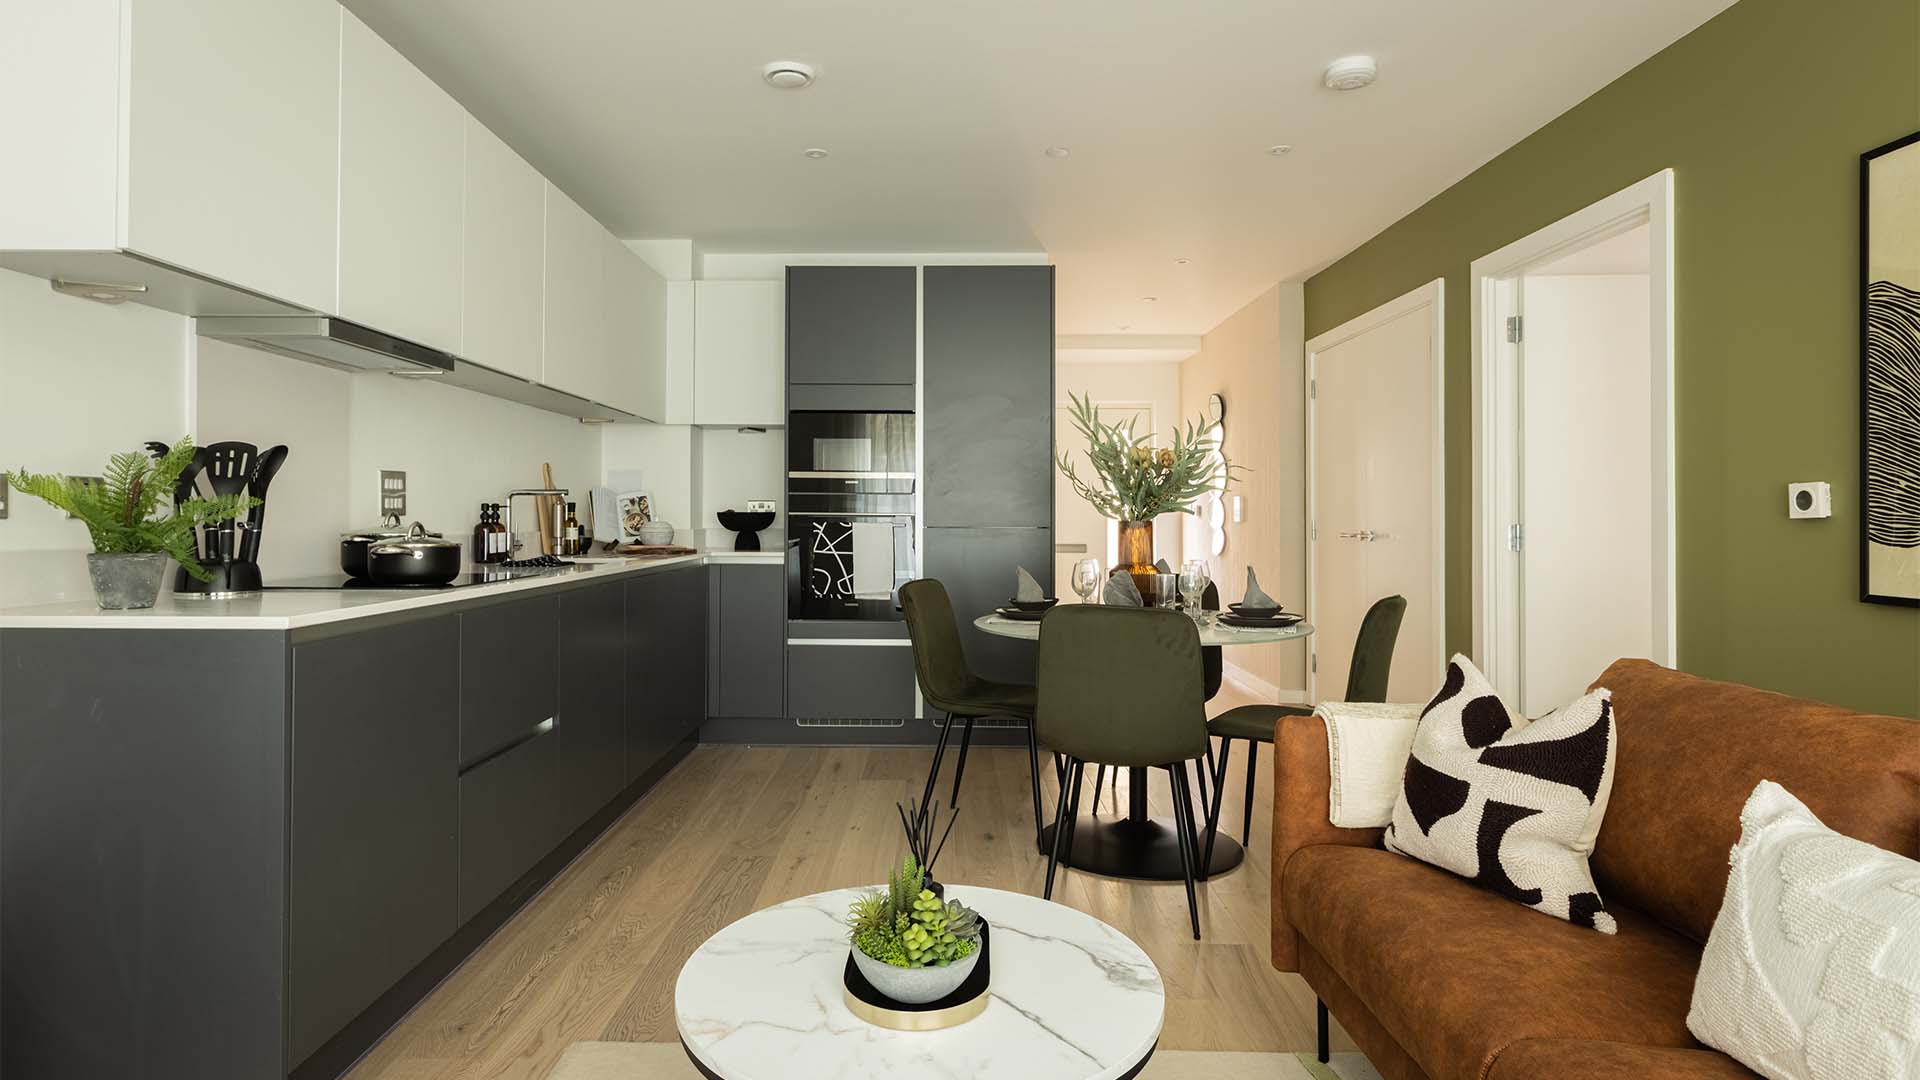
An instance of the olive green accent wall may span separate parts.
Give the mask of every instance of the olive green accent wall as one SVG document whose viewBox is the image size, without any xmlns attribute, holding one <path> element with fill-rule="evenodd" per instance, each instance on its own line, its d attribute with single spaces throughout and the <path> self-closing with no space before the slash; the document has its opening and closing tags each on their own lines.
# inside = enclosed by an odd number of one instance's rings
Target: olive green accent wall
<svg viewBox="0 0 1920 1080">
<path fill-rule="evenodd" d="M 1858 154 L 1920 128 L 1920 0 L 1743 0 L 1555 120 L 1306 282 L 1306 334 L 1320 333 L 1441 275 L 1446 279 L 1448 634 L 1450 648 L 1468 652 L 1471 640 L 1471 356 L 1469 262 L 1667 167 L 1675 169 L 1677 431 L 1680 666 L 1693 672 L 1895 715 L 1920 715 L 1920 610 L 1859 602 Z M 1787 482 L 1825 479 L 1833 484 L 1834 517 L 1823 521 L 1790 521 L 1784 513 Z"/>
</svg>

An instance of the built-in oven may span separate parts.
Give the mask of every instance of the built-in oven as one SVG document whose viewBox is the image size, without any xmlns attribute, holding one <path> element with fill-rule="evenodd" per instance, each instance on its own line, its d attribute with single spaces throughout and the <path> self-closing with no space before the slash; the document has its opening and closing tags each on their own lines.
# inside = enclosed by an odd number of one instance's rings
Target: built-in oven
<svg viewBox="0 0 1920 1080">
<path fill-rule="evenodd" d="M 913 413 L 798 411 L 789 414 L 787 570 L 789 619 L 898 621 L 898 589 L 917 575 L 915 418 Z"/>
</svg>

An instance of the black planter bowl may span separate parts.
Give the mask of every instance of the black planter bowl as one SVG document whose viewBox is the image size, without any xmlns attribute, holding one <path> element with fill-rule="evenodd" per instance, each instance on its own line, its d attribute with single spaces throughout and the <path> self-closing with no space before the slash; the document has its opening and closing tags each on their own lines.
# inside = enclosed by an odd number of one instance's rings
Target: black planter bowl
<svg viewBox="0 0 1920 1080">
<path fill-rule="evenodd" d="M 761 551 L 758 532 L 770 526 L 776 517 L 776 513 L 767 511 L 747 512 L 731 510 L 722 510 L 715 515 L 723 527 L 737 534 L 734 551 Z"/>
<path fill-rule="evenodd" d="M 1058 598 L 1045 598 L 1037 601 L 1023 601 L 1016 599 L 1010 599 L 1007 605 L 1017 610 L 1025 612 L 1045 612 L 1058 603 Z"/>
</svg>

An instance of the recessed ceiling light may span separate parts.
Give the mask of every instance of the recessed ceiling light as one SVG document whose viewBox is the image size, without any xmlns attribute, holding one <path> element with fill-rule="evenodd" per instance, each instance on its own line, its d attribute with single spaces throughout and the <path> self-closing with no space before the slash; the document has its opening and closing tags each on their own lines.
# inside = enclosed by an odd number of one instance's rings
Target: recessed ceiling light
<svg viewBox="0 0 1920 1080">
<path fill-rule="evenodd" d="M 1327 88 L 1338 91 L 1352 91 L 1371 85 L 1377 77 L 1377 66 L 1373 56 L 1355 55 L 1336 59 L 1326 70 L 1323 83 Z"/>
<path fill-rule="evenodd" d="M 769 85 L 779 89 L 800 89 L 809 86 L 815 79 L 814 71 L 810 65 L 797 61 L 783 60 L 769 63 L 763 69 L 763 78 Z"/>
<path fill-rule="evenodd" d="M 1266 153 L 1272 156 L 1284 156 L 1291 153 L 1293 149 L 1292 145 L 1284 144 L 1278 144 L 1267 147 Z"/>
<path fill-rule="evenodd" d="M 1174 260 L 1175 264 L 1184 266 L 1190 264 L 1191 258 L 1181 257 Z"/>
<path fill-rule="evenodd" d="M 1050 146 L 1044 150 L 1045 156 L 1058 159 L 1068 157 L 1070 153 L 1069 148 L 1062 146 Z"/>
<path fill-rule="evenodd" d="M 809 148 L 802 151 L 803 155 L 808 158 L 817 160 L 829 157 L 829 151 L 821 148 Z"/>
</svg>

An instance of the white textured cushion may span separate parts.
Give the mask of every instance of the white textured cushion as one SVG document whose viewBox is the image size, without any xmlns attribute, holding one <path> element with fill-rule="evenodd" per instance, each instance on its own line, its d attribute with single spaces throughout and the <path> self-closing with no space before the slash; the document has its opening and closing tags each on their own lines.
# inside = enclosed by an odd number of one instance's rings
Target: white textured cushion
<svg viewBox="0 0 1920 1080">
<path fill-rule="evenodd" d="M 1399 793 L 1413 736 L 1422 710 L 1419 704 L 1351 702 L 1324 702 L 1314 710 L 1327 729 L 1329 757 L 1329 822 L 1341 828 L 1379 828 L 1389 823 Z"/>
<path fill-rule="evenodd" d="M 1727 891 L 1703 953 L 1687 1023 L 1696 1038 L 1774 1080 L 1908 1080 L 1920 1076 L 1920 863 L 1829 830 L 1796 798 L 1772 781 L 1760 782 L 1741 813 L 1742 838 L 1731 850 Z"/>
<path fill-rule="evenodd" d="M 1533 909 L 1610 934 L 1617 930 L 1593 883 L 1588 862 L 1611 791 L 1615 753 L 1610 691 L 1600 688 L 1532 722 L 1510 712 L 1478 669 L 1462 655 L 1450 660 L 1445 685 L 1422 713 L 1385 839 L 1387 848 L 1446 869 Z"/>
</svg>

